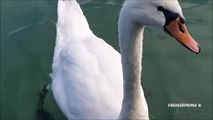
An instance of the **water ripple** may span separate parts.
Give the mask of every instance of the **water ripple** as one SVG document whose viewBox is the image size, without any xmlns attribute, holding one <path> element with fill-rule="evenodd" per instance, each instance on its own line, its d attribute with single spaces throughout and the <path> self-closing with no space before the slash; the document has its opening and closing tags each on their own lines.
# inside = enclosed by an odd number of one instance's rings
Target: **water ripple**
<svg viewBox="0 0 213 120">
<path fill-rule="evenodd" d="M 7 35 L 8 36 L 12 35 L 16 33 L 24 30 L 32 26 L 34 24 L 29 24 L 25 25 L 21 27 L 15 29 L 9 32 Z"/>
<path fill-rule="evenodd" d="M 81 5 L 90 3 L 94 1 L 95 0 L 80 0 L 78 1 Z"/>
</svg>

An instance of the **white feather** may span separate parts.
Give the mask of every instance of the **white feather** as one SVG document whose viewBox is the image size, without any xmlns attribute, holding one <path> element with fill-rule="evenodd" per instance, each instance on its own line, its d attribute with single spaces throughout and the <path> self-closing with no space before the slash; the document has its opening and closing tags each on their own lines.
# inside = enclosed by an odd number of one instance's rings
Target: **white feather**
<svg viewBox="0 0 213 120">
<path fill-rule="evenodd" d="M 53 65 L 52 82 L 52 88 L 54 95 L 55 99 L 63 113 L 70 119 L 81 119 L 85 118 L 90 119 L 101 119 L 99 118 L 113 119 L 118 118 L 120 112 L 123 94 L 122 87 L 123 84 L 122 77 L 121 61 L 120 54 L 104 41 L 94 35 L 91 31 L 78 3 L 75 1 L 59 1 L 58 6 L 58 13 L 57 32 L 56 45 L 54 55 Z"/>
</svg>

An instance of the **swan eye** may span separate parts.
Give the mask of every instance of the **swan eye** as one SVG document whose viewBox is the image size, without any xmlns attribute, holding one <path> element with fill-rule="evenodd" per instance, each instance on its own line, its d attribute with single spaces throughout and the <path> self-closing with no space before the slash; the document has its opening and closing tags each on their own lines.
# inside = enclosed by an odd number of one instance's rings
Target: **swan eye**
<svg viewBox="0 0 213 120">
<path fill-rule="evenodd" d="M 164 11 L 164 7 L 160 6 L 158 6 L 157 9 L 159 11 Z"/>
<path fill-rule="evenodd" d="M 161 10 L 164 15 L 166 20 L 166 21 L 164 26 L 167 26 L 170 22 L 174 20 L 178 17 L 179 17 L 179 14 L 175 12 L 173 12 L 164 8 L 165 7 L 159 6 L 157 8 L 160 12 Z M 183 19 L 182 23 L 184 21 Z"/>
<path fill-rule="evenodd" d="M 179 24 L 179 29 L 183 34 L 184 32 L 183 26 Z"/>
</svg>

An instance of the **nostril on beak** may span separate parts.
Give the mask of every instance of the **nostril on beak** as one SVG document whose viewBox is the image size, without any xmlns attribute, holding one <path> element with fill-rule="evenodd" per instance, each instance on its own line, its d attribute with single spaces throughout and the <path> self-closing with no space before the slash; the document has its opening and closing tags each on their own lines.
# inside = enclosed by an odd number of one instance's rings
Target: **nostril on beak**
<svg viewBox="0 0 213 120">
<path fill-rule="evenodd" d="M 179 29 L 183 34 L 184 32 L 184 30 L 182 25 L 180 23 L 179 25 Z"/>
</svg>

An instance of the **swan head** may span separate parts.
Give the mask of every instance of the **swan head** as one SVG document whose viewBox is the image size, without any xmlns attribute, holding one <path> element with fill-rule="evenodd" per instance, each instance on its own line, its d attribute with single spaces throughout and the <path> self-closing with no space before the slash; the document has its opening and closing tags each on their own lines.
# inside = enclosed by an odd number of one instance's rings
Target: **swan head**
<svg viewBox="0 0 213 120">
<path fill-rule="evenodd" d="M 182 10 L 179 4 L 178 0 L 126 0 L 122 7 L 120 17 L 123 16 L 127 16 L 124 18 L 128 19 L 132 23 L 140 26 L 144 26 L 158 28 L 165 31 L 165 32 L 169 34 L 173 37 L 180 43 L 187 48 L 193 52 L 197 54 L 200 52 L 200 48 L 198 43 L 193 39 L 189 33 L 185 24 L 185 18 L 183 15 Z"/>
</svg>

